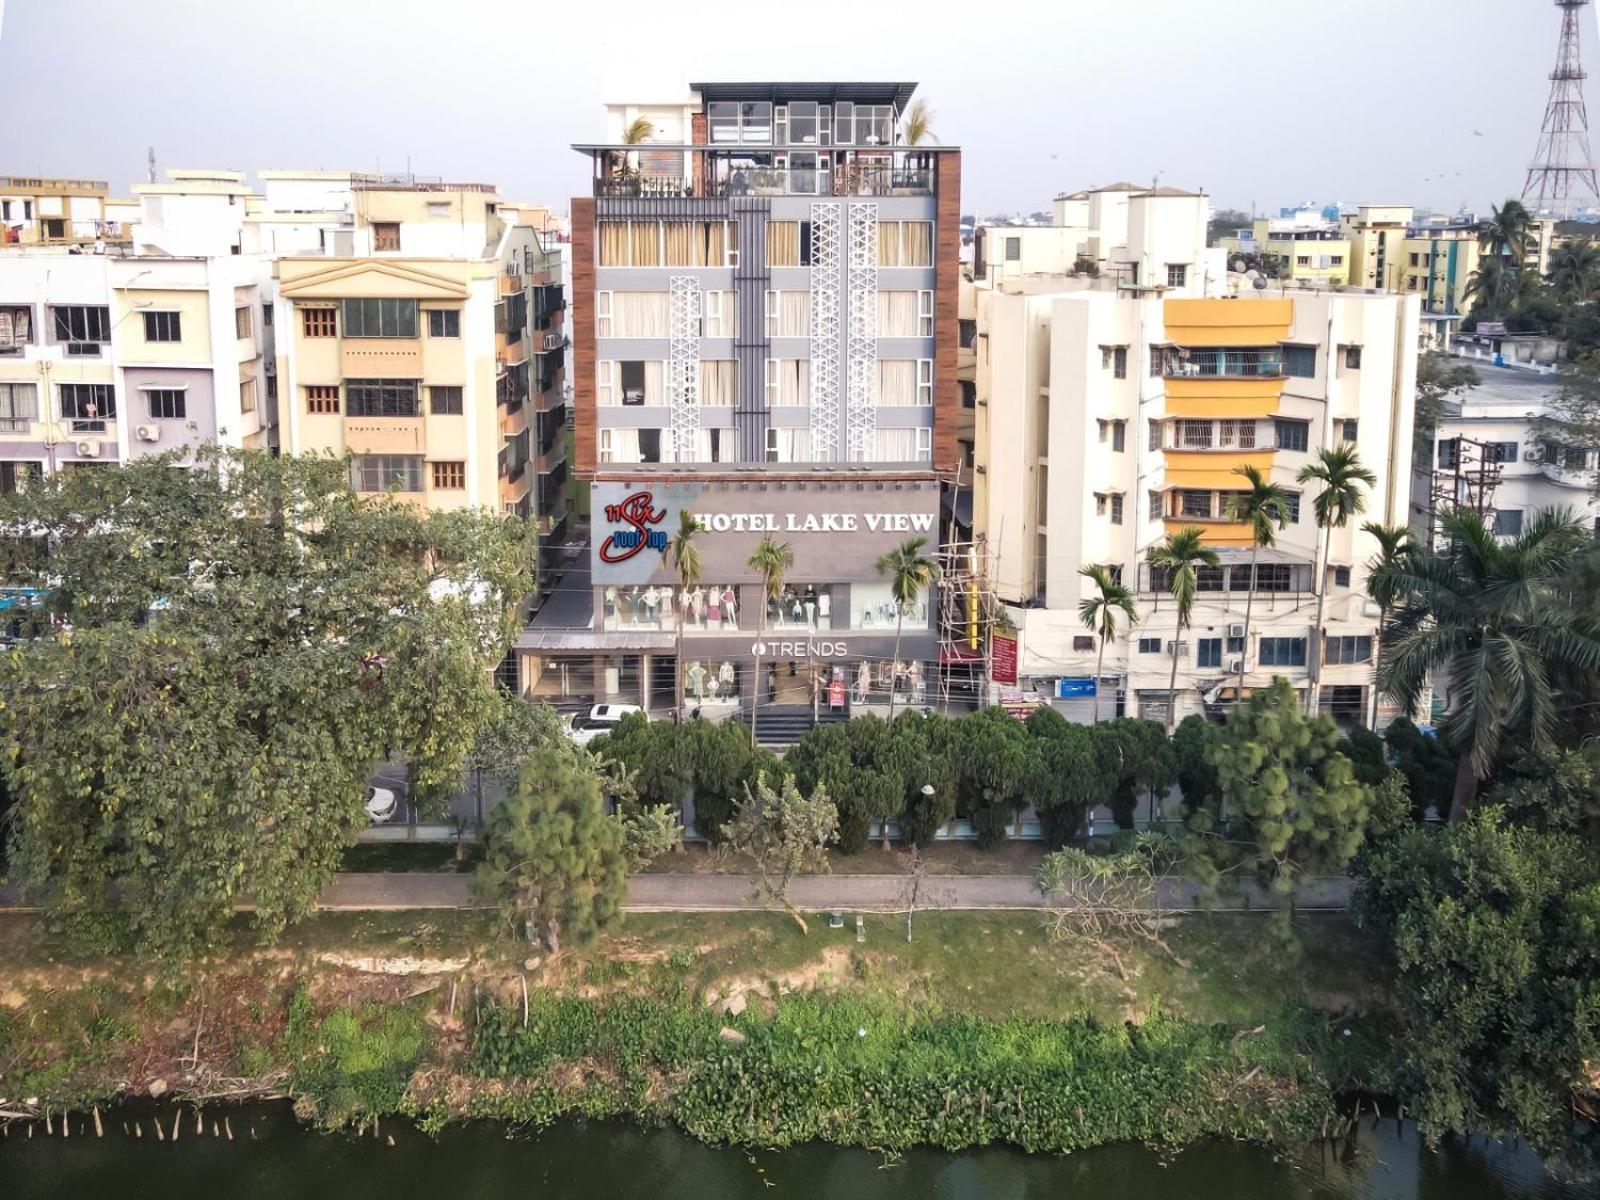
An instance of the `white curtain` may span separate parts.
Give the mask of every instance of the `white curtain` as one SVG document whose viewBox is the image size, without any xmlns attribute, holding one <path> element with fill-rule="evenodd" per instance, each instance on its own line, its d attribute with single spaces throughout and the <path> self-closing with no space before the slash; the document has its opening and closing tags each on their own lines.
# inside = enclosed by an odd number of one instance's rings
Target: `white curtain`
<svg viewBox="0 0 1600 1200">
<path fill-rule="evenodd" d="M 917 292 L 879 292 L 878 297 L 878 337 L 918 337 Z"/>
<path fill-rule="evenodd" d="M 917 365 L 915 360 L 880 360 L 879 365 L 879 391 L 877 402 L 880 406 L 909 407 L 917 405 L 916 371 Z"/>
<path fill-rule="evenodd" d="M 668 294 L 663 292 L 613 292 L 612 297 L 611 336 L 664 338 L 669 336 L 668 321 Z"/>
<path fill-rule="evenodd" d="M 875 433 L 875 447 L 874 460 L 884 462 L 902 462 L 913 461 L 916 457 L 915 431 L 911 429 L 878 429 Z"/>
<path fill-rule="evenodd" d="M 704 406 L 731 407 L 736 403 L 737 391 L 737 362 L 730 360 L 700 360 L 699 403 Z"/>
<path fill-rule="evenodd" d="M 715 291 L 706 293 L 703 300 L 703 309 L 705 316 L 703 337 L 737 337 L 737 309 L 734 291 Z"/>
<path fill-rule="evenodd" d="M 776 448 L 776 462 L 811 462 L 811 434 L 809 429 L 778 428 L 771 430 L 769 435 Z"/>
<path fill-rule="evenodd" d="M 775 404 L 781 406 L 805 406 L 811 403 L 810 372 L 810 360 L 778 360 L 776 368 L 777 372 L 778 386 Z"/>
<path fill-rule="evenodd" d="M 777 310 L 775 319 L 769 316 L 769 336 L 802 337 L 809 336 L 811 297 L 810 291 L 785 291 L 776 293 Z"/>
<path fill-rule="evenodd" d="M 721 428 L 717 429 L 700 429 L 697 436 L 697 456 L 694 461 L 705 463 L 731 461 L 734 456 L 736 432 L 733 428 Z"/>
<path fill-rule="evenodd" d="M 636 463 L 641 462 L 639 444 L 638 431 L 633 429 L 612 429 L 608 431 L 611 437 L 612 449 L 611 461 L 618 463 Z"/>
</svg>

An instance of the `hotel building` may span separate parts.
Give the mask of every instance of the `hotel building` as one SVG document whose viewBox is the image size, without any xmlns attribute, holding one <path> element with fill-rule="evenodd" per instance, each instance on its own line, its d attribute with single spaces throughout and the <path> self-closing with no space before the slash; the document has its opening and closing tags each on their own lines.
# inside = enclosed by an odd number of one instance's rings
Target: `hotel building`
<svg viewBox="0 0 1600 1200">
<path fill-rule="evenodd" d="M 592 161 L 592 193 L 572 200 L 575 471 L 591 483 L 590 578 L 544 612 L 519 642 L 523 688 L 550 695 L 673 706 L 675 635 L 683 626 L 686 704 L 734 707 L 751 700 L 810 705 L 815 688 L 825 708 L 928 695 L 938 666 L 932 596 L 906 614 L 897 662 L 893 605 L 877 560 L 912 536 L 936 554 L 941 526 L 941 475 L 955 469 L 959 152 L 951 146 L 903 144 L 902 124 L 914 83 L 780 83 L 694 84 L 687 96 L 666 103 L 609 104 L 604 141 L 575 147 Z M 683 510 L 700 519 L 701 584 L 684 591 L 665 549 Z M 768 603 L 749 559 L 765 535 L 789 545 L 793 557 L 780 594 Z"/>
</svg>

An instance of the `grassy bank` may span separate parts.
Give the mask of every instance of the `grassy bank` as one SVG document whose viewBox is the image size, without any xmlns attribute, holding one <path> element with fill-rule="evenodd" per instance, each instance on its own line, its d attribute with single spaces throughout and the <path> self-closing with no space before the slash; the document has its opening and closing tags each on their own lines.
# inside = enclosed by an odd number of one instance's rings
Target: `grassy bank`
<svg viewBox="0 0 1600 1200">
<path fill-rule="evenodd" d="M 1036 914 L 938 912 L 919 916 L 909 945 L 901 919 L 869 917 L 863 942 L 852 927 L 802 935 L 788 919 L 768 914 L 640 914 L 599 944 L 528 966 L 527 945 L 506 941 L 488 913 L 326 913 L 296 928 L 288 942 L 268 952 L 241 945 L 178 983 L 147 976 L 130 960 L 76 957 L 30 917 L 0 917 L 0 1097 L 39 1099 L 41 1107 L 75 1108 L 163 1083 L 171 1094 L 201 1099 L 286 1090 L 306 1117 L 337 1125 L 402 1111 L 434 1124 L 474 1115 L 537 1123 L 567 1112 L 673 1121 L 704 1139 L 773 1146 L 814 1138 L 895 1149 L 919 1143 L 951 1147 L 1001 1140 L 1056 1151 L 1129 1138 L 1178 1144 L 1209 1133 L 1281 1142 L 1318 1131 L 1336 1088 L 1367 1081 L 1383 1062 L 1368 1014 L 1382 1014 L 1387 966 L 1343 917 L 1304 919 L 1298 954 L 1285 953 L 1261 917 L 1208 915 L 1180 919 L 1168 938 L 1189 967 L 1140 942 L 1119 946 L 1127 978 L 1087 942 L 1046 940 Z"/>
</svg>

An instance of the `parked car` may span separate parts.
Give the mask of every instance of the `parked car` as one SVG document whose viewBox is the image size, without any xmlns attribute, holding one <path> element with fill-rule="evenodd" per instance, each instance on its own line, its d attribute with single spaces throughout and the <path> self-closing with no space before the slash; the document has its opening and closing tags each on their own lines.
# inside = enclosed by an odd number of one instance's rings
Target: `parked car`
<svg viewBox="0 0 1600 1200">
<path fill-rule="evenodd" d="M 643 715 L 648 721 L 648 716 L 639 705 L 607 703 L 593 705 L 587 714 L 579 714 L 573 717 L 568 728 L 569 736 L 580 745 L 586 745 L 599 736 L 616 728 L 624 716 L 635 713 Z"/>
<path fill-rule="evenodd" d="M 378 824 L 386 822 L 394 816 L 397 808 L 397 795 L 392 789 L 369 787 L 366 794 L 365 808 L 371 823 Z"/>
</svg>

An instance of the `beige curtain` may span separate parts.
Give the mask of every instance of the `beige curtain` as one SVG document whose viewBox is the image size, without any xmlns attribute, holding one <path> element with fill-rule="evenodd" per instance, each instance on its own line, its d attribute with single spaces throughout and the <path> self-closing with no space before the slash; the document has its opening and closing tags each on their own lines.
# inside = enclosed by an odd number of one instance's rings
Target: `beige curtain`
<svg viewBox="0 0 1600 1200">
<path fill-rule="evenodd" d="M 737 308 L 734 292 L 729 291 L 706 292 L 703 302 L 705 317 L 703 337 L 737 337 Z M 713 301 L 713 296 L 720 297 L 720 301 Z"/>
<path fill-rule="evenodd" d="M 722 266 L 726 263 L 726 224 L 722 222 L 701 223 L 701 239 L 703 243 L 701 265 Z"/>
<path fill-rule="evenodd" d="M 874 461 L 885 462 L 903 462 L 914 461 L 916 457 L 915 440 L 915 429 L 877 429 L 875 433 Z"/>
<path fill-rule="evenodd" d="M 615 292 L 612 296 L 612 314 L 610 324 L 610 336 L 663 338 L 669 336 L 668 321 L 668 294 L 661 292 Z"/>
<path fill-rule="evenodd" d="M 807 337 L 810 332 L 810 310 L 811 296 L 809 291 L 784 291 L 776 294 L 776 319 L 769 315 L 768 336 Z"/>
<path fill-rule="evenodd" d="M 878 266 L 901 266 L 901 221 L 880 221 L 878 228 L 879 251 Z"/>
<path fill-rule="evenodd" d="M 631 221 L 631 264 L 635 266 L 661 266 L 661 252 L 660 239 L 661 223 L 656 221 Z"/>
<path fill-rule="evenodd" d="M 811 403 L 810 374 L 810 360 L 796 359 L 792 360 L 779 360 L 777 365 L 778 389 L 776 404 L 782 406 L 805 406 Z"/>
<path fill-rule="evenodd" d="M 799 222 L 793 221 L 769 222 L 767 234 L 768 265 L 773 266 L 799 266 L 800 233 Z"/>
<path fill-rule="evenodd" d="M 932 223 L 922 221 L 902 222 L 903 231 L 902 248 L 902 265 L 911 266 L 932 266 Z"/>
<path fill-rule="evenodd" d="M 599 234 L 600 266 L 624 266 L 631 265 L 628 250 L 629 222 L 602 222 L 599 226 Z"/>
<path fill-rule="evenodd" d="M 694 227 L 690 222 L 670 221 L 664 223 L 664 264 L 670 266 L 684 266 L 701 265 L 696 259 L 695 250 Z"/>
<path fill-rule="evenodd" d="M 664 388 L 664 362 L 657 360 L 647 360 L 645 364 L 645 405 L 662 405 L 666 403 Z"/>
<path fill-rule="evenodd" d="M 879 362 L 879 392 L 877 403 L 882 406 L 904 407 L 913 406 L 917 403 L 916 390 L 916 360 L 885 360 Z"/>
<path fill-rule="evenodd" d="M 811 434 L 809 429 L 778 428 L 771 430 L 771 437 L 776 449 L 776 462 L 809 462 L 811 458 Z"/>
<path fill-rule="evenodd" d="M 880 292 L 878 296 L 878 337 L 909 337 L 918 336 L 917 304 L 918 297 L 916 292 Z"/>
<path fill-rule="evenodd" d="M 737 393 L 737 363 L 731 360 L 700 360 L 699 403 L 706 406 L 731 407 L 735 405 Z"/>
</svg>

